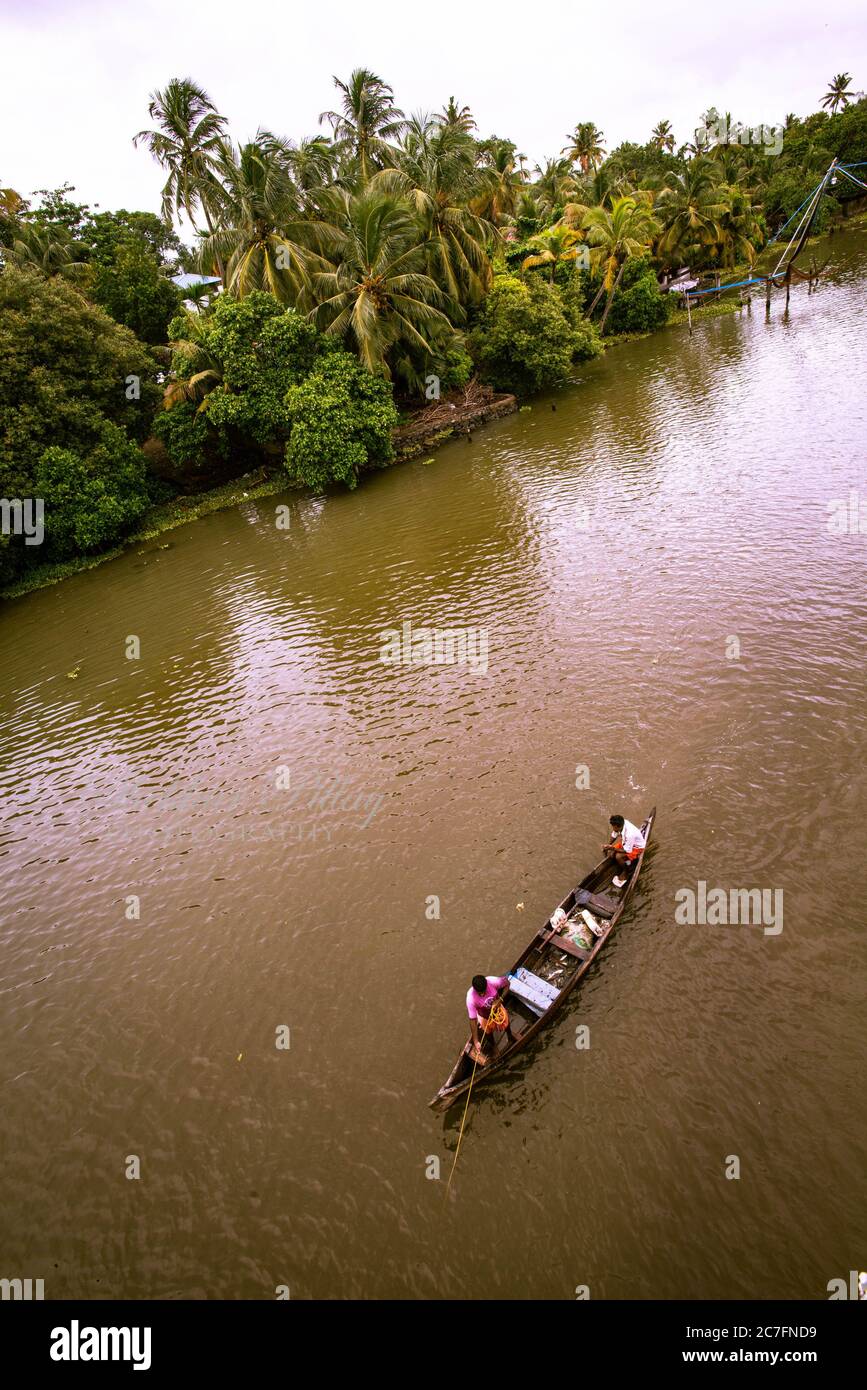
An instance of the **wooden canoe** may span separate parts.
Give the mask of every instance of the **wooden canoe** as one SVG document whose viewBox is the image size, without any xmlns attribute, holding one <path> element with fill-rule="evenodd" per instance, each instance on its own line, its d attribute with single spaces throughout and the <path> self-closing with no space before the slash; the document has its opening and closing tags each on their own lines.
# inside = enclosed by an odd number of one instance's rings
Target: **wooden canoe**
<svg viewBox="0 0 867 1390">
<path fill-rule="evenodd" d="M 559 905 L 570 921 L 580 913 L 582 901 L 603 929 L 589 950 L 585 949 L 552 932 L 548 918 L 509 970 L 510 984 L 503 996 L 515 1041 L 509 1045 L 504 1034 L 485 1037 L 482 1051 L 489 1059 L 486 1065 L 474 1066 L 468 1041 L 464 1046 L 451 1073 L 429 1105 L 442 1112 L 467 1093 L 472 1079 L 473 1089 L 490 1082 L 550 1022 L 579 983 L 617 925 L 636 886 L 650 840 L 656 814 L 654 806 L 641 827 L 647 843 L 622 890 L 612 884 L 616 871 L 609 855 L 594 867 Z"/>
</svg>

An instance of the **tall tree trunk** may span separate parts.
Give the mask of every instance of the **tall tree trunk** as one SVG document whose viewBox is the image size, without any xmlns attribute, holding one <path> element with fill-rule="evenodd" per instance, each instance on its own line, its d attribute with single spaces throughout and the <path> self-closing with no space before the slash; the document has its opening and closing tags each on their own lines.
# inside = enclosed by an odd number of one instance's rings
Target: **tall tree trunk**
<svg viewBox="0 0 867 1390">
<path fill-rule="evenodd" d="M 202 197 L 200 200 L 209 235 L 213 235 L 214 229 L 205 200 Z M 214 259 L 216 264 L 217 270 L 223 286 L 224 291 L 226 289 L 225 280 L 225 271 L 222 259 L 219 255 L 215 255 Z"/>
<path fill-rule="evenodd" d="M 604 292 L 604 278 L 601 286 L 587 312 L 586 317 L 589 321 L 595 309 Z"/>
<path fill-rule="evenodd" d="M 614 295 L 617 289 L 625 268 L 626 260 L 621 265 L 614 283 L 608 297 L 600 326 L 600 333 L 604 335 L 606 322 L 608 317 L 613 300 Z"/>
</svg>

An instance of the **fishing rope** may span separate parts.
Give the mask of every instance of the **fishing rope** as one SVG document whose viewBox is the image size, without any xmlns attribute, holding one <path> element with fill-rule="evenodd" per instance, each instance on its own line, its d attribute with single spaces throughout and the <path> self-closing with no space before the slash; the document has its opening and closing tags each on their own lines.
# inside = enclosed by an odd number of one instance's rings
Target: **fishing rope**
<svg viewBox="0 0 867 1390">
<path fill-rule="evenodd" d="M 850 173 L 848 171 L 844 166 L 838 166 L 845 175 L 853 182 L 863 189 L 867 190 L 867 185 Z"/>
<path fill-rule="evenodd" d="M 775 243 L 794 219 L 814 196 L 817 190 L 814 189 L 795 212 L 791 215 L 783 225 L 769 240 L 768 245 Z"/>
<path fill-rule="evenodd" d="M 764 283 L 765 279 L 770 277 L 755 277 L 750 279 L 725 285 L 711 287 L 706 289 L 691 291 L 688 292 L 688 298 L 696 298 L 703 295 L 712 294 L 719 294 L 726 290 L 733 288 L 738 288 L 755 284 Z"/>
<path fill-rule="evenodd" d="M 774 243 L 802 210 L 806 209 L 791 238 L 786 246 L 776 267 L 770 275 L 755 277 L 739 282 L 715 286 L 706 289 L 687 292 L 687 299 L 694 299 L 709 294 L 719 294 L 733 288 L 741 288 L 770 281 L 774 285 L 790 250 L 795 243 L 799 243 L 785 271 L 791 270 L 794 262 L 802 249 L 830 176 L 837 169 L 847 170 L 843 166 L 832 164 L 818 185 L 775 235 L 769 241 L 768 245 Z M 851 174 L 846 174 L 852 181 L 867 189 L 867 184 L 863 184 Z"/>
<path fill-rule="evenodd" d="M 778 273 L 789 251 L 797 240 L 799 244 L 792 257 L 790 264 L 796 259 L 803 247 L 827 184 L 836 166 L 836 158 L 830 166 L 816 190 L 810 204 L 792 238 L 782 255 L 778 264 L 771 276 L 772 280 Z"/>
</svg>

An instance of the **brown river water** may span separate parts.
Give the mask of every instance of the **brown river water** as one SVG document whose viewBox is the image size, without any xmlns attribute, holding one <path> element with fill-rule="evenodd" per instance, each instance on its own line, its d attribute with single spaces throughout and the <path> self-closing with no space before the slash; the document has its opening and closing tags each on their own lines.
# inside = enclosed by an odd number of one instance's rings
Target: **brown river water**
<svg viewBox="0 0 867 1390">
<path fill-rule="evenodd" d="M 864 1071 L 867 561 L 867 238 L 833 237 L 836 272 L 819 292 L 743 313 L 615 348 L 570 387 L 421 461 L 368 477 L 355 494 L 264 499 L 200 520 L 89 572 L 3 608 L 0 767 L 2 908 L 0 1277 L 44 1277 L 46 1297 L 269 1298 L 448 1298 L 618 1298 L 827 1298 L 827 1283 L 867 1264 Z M 655 843 L 624 922 L 550 1029 L 499 1081 L 473 1096 L 450 1194 L 445 1192 L 463 1107 L 438 1116 L 427 1108 L 466 1034 L 465 991 L 474 972 L 499 973 L 597 857 L 612 810 L 636 821 L 657 804 Z M 473 629 L 487 659 L 437 665 L 382 662 L 382 633 L 402 626 Z M 699 886 L 767 890 L 774 917 L 724 924 L 678 921 L 678 904 Z M 289 505 L 288 529 L 275 526 L 277 503 Z"/>
</svg>

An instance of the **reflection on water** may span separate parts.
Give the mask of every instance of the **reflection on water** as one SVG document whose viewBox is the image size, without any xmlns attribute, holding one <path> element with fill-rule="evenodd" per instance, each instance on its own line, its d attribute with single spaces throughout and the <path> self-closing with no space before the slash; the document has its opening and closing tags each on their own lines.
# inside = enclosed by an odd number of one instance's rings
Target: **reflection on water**
<svg viewBox="0 0 867 1390">
<path fill-rule="evenodd" d="M 261 500 L 171 533 L 169 549 L 148 548 L 8 606 L 3 618 L 0 866 L 5 880 L 0 1025 L 4 1074 L 3 1244 L 10 1267 L 46 1278 L 46 1296 L 268 1296 L 286 1282 L 295 1297 L 571 1296 L 583 1282 L 595 1297 L 824 1297 L 828 1279 L 863 1262 L 863 894 L 865 575 L 867 535 L 829 530 L 830 507 L 856 490 L 867 514 L 864 247 L 842 235 L 833 242 L 839 270 L 817 295 L 740 315 L 631 344 L 582 369 L 580 383 L 419 463 L 371 476 L 355 495 Z M 658 840 L 626 920 L 557 1024 L 471 1107 L 451 1199 L 442 1200 L 461 1115 L 428 1111 L 465 1028 L 463 997 L 471 974 L 500 969 L 597 855 L 610 810 L 637 820 L 656 802 Z M 698 884 L 783 891 L 786 927 L 777 937 L 756 926 L 676 926 L 675 893 Z M 487 669 L 381 662 L 382 632 L 403 625 L 488 631 Z M 289 501 L 291 529 L 276 530 L 274 504 Z M 142 1157 L 140 1183 L 123 1178 L 131 1153 Z M 441 1156 L 443 1181 L 425 1180 L 430 1154 Z M 741 1181 L 724 1180 L 729 1154 L 741 1157 Z M 141 660 L 125 659 L 127 636 L 140 637 Z M 575 1048 L 577 1024 L 590 1026 L 590 1049 Z M 290 1050 L 274 1046 L 281 1025 L 291 1028 Z"/>
</svg>

